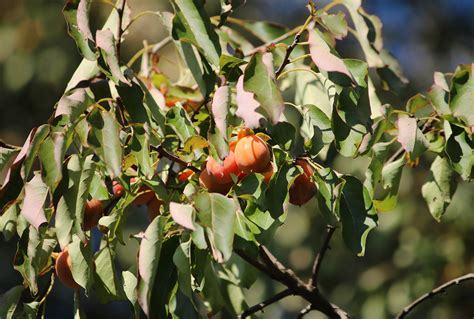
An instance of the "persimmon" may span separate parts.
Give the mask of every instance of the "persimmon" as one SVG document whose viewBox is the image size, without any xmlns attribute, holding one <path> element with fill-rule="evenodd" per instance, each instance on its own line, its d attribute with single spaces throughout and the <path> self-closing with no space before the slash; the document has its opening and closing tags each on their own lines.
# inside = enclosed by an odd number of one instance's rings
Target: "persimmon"
<svg viewBox="0 0 474 319">
<path fill-rule="evenodd" d="M 194 175 L 194 171 L 193 171 L 190 169 L 184 169 L 184 170 L 178 173 L 177 179 L 181 182 L 185 182 Z"/>
<path fill-rule="evenodd" d="M 112 183 L 113 193 L 115 197 L 120 197 L 125 193 L 125 189 L 123 185 L 122 185 L 117 181 L 114 180 Z"/>
<path fill-rule="evenodd" d="M 300 206 L 308 202 L 315 194 L 317 189 L 315 183 L 310 179 L 314 173 L 314 171 L 310 164 L 305 160 L 301 159 L 297 159 L 295 164 L 303 169 L 303 174 L 299 175 L 291 186 L 289 192 L 289 199 L 290 203 Z"/>
<path fill-rule="evenodd" d="M 93 199 L 86 201 L 84 213 L 84 217 L 82 227 L 83 231 L 87 231 L 91 229 L 97 225 L 99 220 L 103 215 L 104 211 L 103 206 L 101 201 L 97 199 Z"/>
<path fill-rule="evenodd" d="M 239 176 L 240 170 L 235 160 L 235 155 L 233 151 L 230 151 L 227 157 L 224 159 L 223 164 L 220 164 L 216 161 L 210 156 L 209 157 L 206 164 L 206 170 L 214 177 L 216 182 L 220 184 L 227 184 L 233 182 L 232 175 Z"/>
<path fill-rule="evenodd" d="M 236 163 L 240 170 L 245 173 L 256 172 L 260 172 L 266 168 L 271 158 L 270 154 L 270 150 L 266 142 L 262 140 L 262 139 L 255 135 L 249 135 L 241 138 L 237 143 L 235 149 L 235 159 Z"/>
<path fill-rule="evenodd" d="M 233 184 L 232 182 L 226 184 L 220 183 L 218 183 L 213 175 L 204 167 L 201 172 L 199 178 L 200 185 L 208 189 L 209 192 L 214 192 L 224 194 L 224 195 L 228 193 L 231 188 Z"/>
<path fill-rule="evenodd" d="M 71 258 L 68 252 L 67 246 L 63 251 L 59 253 L 56 259 L 55 266 L 56 275 L 64 285 L 72 289 L 79 289 L 80 285 L 74 280 L 72 273 L 72 263 Z"/>
<path fill-rule="evenodd" d="M 147 204 L 147 211 L 150 221 L 151 221 L 159 215 L 160 215 L 160 208 L 162 204 L 162 201 L 155 197 L 154 198 L 150 200 Z"/>
</svg>

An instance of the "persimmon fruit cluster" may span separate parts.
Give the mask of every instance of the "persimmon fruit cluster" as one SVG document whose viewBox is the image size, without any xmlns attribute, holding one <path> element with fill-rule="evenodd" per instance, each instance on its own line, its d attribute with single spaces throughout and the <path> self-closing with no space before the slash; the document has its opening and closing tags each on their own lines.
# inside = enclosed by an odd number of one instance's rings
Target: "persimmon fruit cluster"
<svg viewBox="0 0 474 319">
<path fill-rule="evenodd" d="M 209 192 L 214 192 L 223 194 L 227 194 L 233 185 L 235 180 L 240 180 L 247 175 L 251 173 L 262 173 L 267 184 L 273 173 L 273 165 L 271 162 L 271 154 L 270 149 L 265 141 L 256 135 L 248 133 L 248 130 L 242 130 L 238 136 L 238 140 L 230 143 L 229 148 L 229 153 L 224 159 L 222 164 L 219 163 L 210 156 L 204 166 L 200 174 L 199 179 L 201 186 L 207 188 Z"/>
</svg>

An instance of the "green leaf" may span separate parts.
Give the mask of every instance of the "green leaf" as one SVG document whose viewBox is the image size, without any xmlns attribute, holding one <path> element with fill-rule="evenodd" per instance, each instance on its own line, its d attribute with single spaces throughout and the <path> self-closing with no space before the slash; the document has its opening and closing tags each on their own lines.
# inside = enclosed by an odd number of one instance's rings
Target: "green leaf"
<svg viewBox="0 0 474 319">
<path fill-rule="evenodd" d="M 3 187 L 7 177 L 8 174 L 9 176 L 10 167 L 12 166 L 20 152 L 20 149 L 14 148 L 12 148 L 0 147 L 0 188 L 2 188 Z"/>
<path fill-rule="evenodd" d="M 95 256 L 94 290 L 100 303 L 106 303 L 112 301 L 123 300 L 126 298 L 123 286 L 117 271 L 114 261 L 114 252 L 108 243 L 98 251 Z"/>
<path fill-rule="evenodd" d="M 284 203 L 288 196 L 288 192 L 289 188 L 296 177 L 301 174 L 300 170 L 296 167 L 285 162 L 279 168 L 272 178 L 265 193 L 266 198 L 268 207 L 268 210 L 273 218 L 275 219 L 281 216 L 284 212 Z"/>
<path fill-rule="evenodd" d="M 71 259 L 71 271 L 75 282 L 79 284 L 82 287 L 86 289 L 86 294 L 92 286 L 93 276 L 93 270 L 91 245 L 85 245 L 78 236 L 74 235 L 72 237 L 72 242 L 68 246 L 68 252 Z"/>
<path fill-rule="evenodd" d="M 372 196 L 374 196 L 376 185 L 381 181 L 382 175 L 382 171 L 386 158 L 387 158 L 389 149 L 392 143 L 388 142 L 389 143 L 380 142 L 382 143 L 375 143 L 371 149 L 371 160 L 368 168 L 365 175 L 366 179 L 364 185 Z"/>
<path fill-rule="evenodd" d="M 38 230 L 42 225 L 47 224 L 44 208 L 45 203 L 48 196 L 48 187 L 43 181 L 39 173 L 35 173 L 34 177 L 30 181 L 25 184 L 25 196 L 23 202 L 21 213 L 31 225 L 35 227 Z"/>
<path fill-rule="evenodd" d="M 134 315 L 139 318 L 140 310 L 138 304 L 138 297 L 137 292 L 138 280 L 135 274 L 130 270 L 126 270 L 128 271 L 123 271 L 122 274 L 124 285 L 124 291 L 127 298 L 130 302 L 132 305 L 134 309 Z"/>
<path fill-rule="evenodd" d="M 385 212 L 392 211 L 396 207 L 398 196 L 398 190 L 400 181 L 402 174 L 403 168 L 405 164 L 405 158 L 401 156 L 401 158 L 384 166 L 382 170 L 382 185 L 385 192 L 379 199 L 374 201 L 375 207 L 380 211 Z"/>
<path fill-rule="evenodd" d="M 12 319 L 16 309 L 19 302 L 24 289 L 24 287 L 20 285 L 11 288 L 0 296 L 0 318 Z"/>
<path fill-rule="evenodd" d="M 400 115 L 397 122 L 398 126 L 398 134 L 397 139 L 400 143 L 405 151 L 409 153 L 411 159 L 413 160 L 417 158 L 422 154 L 428 149 L 429 144 L 422 132 L 418 127 L 416 118 L 408 117 L 410 116 Z"/>
<path fill-rule="evenodd" d="M 197 132 L 192 123 L 186 111 L 180 106 L 176 106 L 171 108 L 170 108 L 166 115 L 167 123 L 173 130 L 179 138 L 183 144 L 190 138 L 197 135 Z"/>
<path fill-rule="evenodd" d="M 79 234 L 80 238 L 84 238 L 82 231 L 81 224 L 83 220 L 84 208 L 92 181 L 96 167 L 96 163 L 92 160 L 93 154 L 81 159 L 76 155 L 72 155 L 67 164 L 67 168 L 65 172 L 63 181 L 57 189 L 60 195 L 56 209 L 56 213 L 55 224 L 57 237 L 60 244 L 63 249 L 71 242 L 73 233 Z"/>
<path fill-rule="evenodd" d="M 349 175 L 343 177 L 345 182 L 342 189 L 342 196 L 340 202 L 340 214 L 343 228 L 342 231 L 344 241 L 347 247 L 358 254 L 358 256 L 363 256 L 365 253 L 365 247 L 368 234 L 377 224 L 377 215 L 368 191 L 358 179 Z"/>
<path fill-rule="evenodd" d="M 95 52 L 94 41 L 89 25 L 89 16 L 90 0 L 68 0 L 63 10 L 63 14 L 68 26 L 68 34 L 74 39 L 81 54 L 87 60 L 95 61 L 97 57 Z"/>
<path fill-rule="evenodd" d="M 139 172 L 148 178 L 152 178 L 154 172 L 153 163 L 153 159 L 150 153 L 150 143 L 151 135 L 150 128 L 146 122 L 143 126 L 139 126 L 134 128 L 134 133 L 131 140 L 130 148 L 131 154 L 135 157 Z"/>
<path fill-rule="evenodd" d="M 151 309 L 153 300 L 151 299 L 153 287 L 158 273 L 158 267 L 160 260 L 161 252 L 164 239 L 164 235 L 167 219 L 162 216 L 158 216 L 149 224 L 141 241 L 138 256 L 138 270 L 139 274 L 138 289 L 138 301 L 142 309 L 147 316 L 150 317 L 152 312 Z"/>
<path fill-rule="evenodd" d="M 121 83 L 131 85 L 130 81 L 125 77 L 120 68 L 120 63 L 119 59 L 116 45 L 114 35 L 109 29 L 103 29 L 96 32 L 96 38 L 97 46 L 100 50 L 101 59 L 99 59 L 99 66 L 106 75 L 117 85 Z"/>
<path fill-rule="evenodd" d="M 226 79 L 230 82 L 236 82 L 238 79 L 243 73 L 241 69 L 240 70 L 240 66 L 245 64 L 248 63 L 244 60 L 231 56 L 223 54 L 220 58 L 219 71 L 220 69 L 219 74 L 220 74 L 226 77 Z"/>
<path fill-rule="evenodd" d="M 422 195 L 428 205 L 429 210 L 432 216 L 439 222 L 450 203 L 457 187 L 457 181 L 456 179 L 457 175 L 453 170 L 449 164 L 449 161 L 445 158 L 437 156 L 431 165 L 428 180 L 422 187 Z"/>
<path fill-rule="evenodd" d="M 474 100 L 474 63 L 470 65 L 461 65 L 454 75 L 452 81 L 451 94 L 450 107 L 454 116 L 460 118 L 467 126 L 474 126 L 474 114 L 473 110 Z"/>
<path fill-rule="evenodd" d="M 39 152 L 39 158 L 42 164 L 42 173 L 44 182 L 50 187 L 53 192 L 56 187 L 62 178 L 62 168 L 64 157 L 66 150 L 67 146 L 66 135 L 62 132 L 51 132 L 49 136 L 44 140 L 40 147 Z"/>
<path fill-rule="evenodd" d="M 474 162 L 474 155 L 472 151 L 474 147 L 474 143 L 464 129 L 456 125 L 450 125 L 448 121 L 445 121 L 445 129 L 446 142 L 445 151 L 455 171 L 465 180 L 470 180 L 472 177 L 472 173 Z"/>
<path fill-rule="evenodd" d="M 340 220 L 339 203 L 341 195 L 341 188 L 343 180 L 340 179 L 334 171 L 329 168 L 325 168 L 317 171 L 315 175 L 315 180 L 318 186 L 318 192 L 317 197 L 318 205 L 319 209 L 323 216 L 326 222 L 334 225 L 339 220 Z"/>
<path fill-rule="evenodd" d="M 0 232 L 3 233 L 4 240 L 9 241 L 16 233 L 17 219 L 20 212 L 20 208 L 18 203 L 13 203 L 5 209 L 3 213 L 0 217 Z"/>
<path fill-rule="evenodd" d="M 74 293 L 74 319 L 86 319 L 86 315 L 85 315 L 83 307 L 81 307 L 80 302 L 80 294 L 79 290 L 75 290 Z"/>
<path fill-rule="evenodd" d="M 26 148 L 27 149 L 26 154 L 25 160 L 21 168 L 21 175 L 24 181 L 28 182 L 30 173 L 38 152 L 40 148 L 41 144 L 50 132 L 50 125 L 44 124 L 35 129 L 32 130 L 28 139 L 31 143 L 25 142 Z"/>
<path fill-rule="evenodd" d="M 195 207 L 198 212 L 197 215 L 201 224 L 205 227 L 206 234 L 209 240 L 215 260 L 221 263 L 229 259 L 232 253 L 234 234 L 234 225 L 236 218 L 236 207 L 233 200 L 217 193 L 200 193 L 195 197 L 194 202 Z"/>
<path fill-rule="evenodd" d="M 172 3 L 174 7 L 176 14 L 173 20 L 173 30 L 172 34 L 174 39 L 185 42 L 189 42 L 196 46 L 202 53 L 210 64 L 216 69 L 219 65 L 219 60 L 221 52 L 221 49 L 218 36 L 211 23 L 209 17 L 205 11 L 203 2 L 200 0 L 173 0 Z"/>
<path fill-rule="evenodd" d="M 194 210 L 193 206 L 188 204 L 181 204 L 173 202 L 171 202 L 169 206 L 169 209 L 171 216 L 176 223 L 188 229 L 194 230 L 195 229 L 193 216 Z"/>
<path fill-rule="evenodd" d="M 347 36 L 348 29 L 347 22 L 345 18 L 345 13 L 339 12 L 336 14 L 328 14 L 323 11 L 316 13 L 320 19 L 322 23 L 330 32 L 336 39 L 341 39 Z"/>
<path fill-rule="evenodd" d="M 303 117 L 304 121 L 302 127 L 301 132 L 305 140 L 305 146 L 312 156 L 317 156 L 324 146 L 330 144 L 334 139 L 334 133 L 332 132 L 331 121 L 324 112 L 320 110 L 317 106 L 310 104 L 302 105 L 303 113 Z"/>
<path fill-rule="evenodd" d="M 255 98 L 258 102 L 261 109 L 257 109 L 264 111 L 264 114 L 272 124 L 277 124 L 284 109 L 284 102 L 278 87 L 275 81 L 275 76 L 273 68 L 272 57 L 271 53 L 256 53 L 251 59 L 245 70 L 243 78 L 243 90 L 255 94 Z M 238 111 L 235 113 L 249 123 L 249 117 L 254 116 L 253 112 L 249 112 L 245 104 L 245 100 L 240 100 L 237 98 Z M 239 92 L 239 87 L 237 89 Z"/>
<path fill-rule="evenodd" d="M 115 117 L 112 113 L 103 111 L 96 111 L 91 113 L 88 118 L 88 121 L 91 126 L 91 131 L 89 132 L 88 139 L 89 144 L 93 147 L 101 159 L 105 162 L 109 176 L 113 179 L 121 174 L 122 160 L 122 146 L 119 137 L 120 127 Z"/>
</svg>

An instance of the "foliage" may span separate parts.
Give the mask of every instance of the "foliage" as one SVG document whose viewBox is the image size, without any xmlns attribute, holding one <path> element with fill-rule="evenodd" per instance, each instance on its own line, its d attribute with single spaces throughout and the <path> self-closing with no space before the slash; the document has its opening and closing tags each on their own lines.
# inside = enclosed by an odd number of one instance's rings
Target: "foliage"
<svg viewBox="0 0 474 319">
<path fill-rule="evenodd" d="M 127 1 L 118 0 L 104 26 L 93 35 L 88 21 L 90 0 L 69 0 L 64 8 L 68 29 L 84 59 L 74 74 L 48 123 L 33 129 L 22 147 L 2 143 L 0 161 L 0 229 L 6 238 L 19 237 L 14 265 L 35 299 L 18 307 L 22 290 L 17 285 L 4 295 L 0 315 L 7 317 L 29 317 L 41 313 L 49 290 L 38 286 L 38 279 L 44 276 L 54 277 L 53 269 L 56 246 L 70 251 L 73 278 L 89 295 L 92 290 L 102 302 L 127 299 L 137 315 L 142 310 L 149 318 L 198 318 L 220 313 L 224 317 L 236 317 L 248 308 L 242 289 L 250 287 L 256 278 L 253 260 L 266 259 L 269 264 L 277 264 L 264 248 L 278 228 L 288 219 L 289 191 L 303 171 L 295 159 L 305 160 L 315 170 L 310 180 L 317 186 L 316 200 L 326 222 L 341 229 L 345 244 L 355 255 L 364 256 L 369 233 L 378 225 L 378 214 L 396 208 L 400 181 L 404 167 L 417 165 L 421 157 L 433 158 L 430 175 L 421 190 L 432 216 L 440 222 L 461 180 L 470 181 L 472 177 L 474 138 L 474 65 L 461 65 L 451 74 L 435 73 L 433 86 L 427 94 L 418 94 L 408 100 L 404 109 L 383 103 L 374 88 L 374 80 L 380 80 L 388 91 L 406 83 L 398 64 L 383 46 L 380 20 L 364 11 L 359 1 L 339 1 L 349 13 L 350 21 L 340 12 L 334 14 L 309 2 L 309 17 L 304 24 L 291 30 L 270 23 L 239 20 L 229 15 L 242 1 L 221 1 L 221 16 L 209 17 L 201 0 L 172 0 L 173 12 L 154 12 L 161 26 L 169 31 L 169 37 L 155 45 L 146 45 L 127 64 L 120 58 L 121 47 L 130 27 L 140 16 L 131 17 Z M 209 156 L 221 164 L 243 131 L 265 141 L 271 150 L 272 171 L 269 180 L 258 171 L 242 176 L 233 175 L 231 185 L 215 190 L 199 181 Z M 140 244 L 136 267 L 120 273 L 114 263 L 117 246 L 126 244 L 123 234 L 129 210 L 148 191 L 158 203 L 151 214 L 149 227 L 135 235 Z M 100 246 L 96 252 L 90 243 L 92 233 L 83 229 L 86 201 L 94 198 L 102 200 L 106 214 L 99 220 Z M 330 164 L 334 152 L 351 159 L 360 158 L 370 163 L 363 179 L 337 171 Z M 365 61 L 340 57 L 335 43 L 353 35 L 360 44 Z M 170 48 L 176 52 L 177 77 L 162 71 L 159 62 L 163 51 Z M 331 314 L 327 301 L 318 293 L 308 299 L 317 310 Z M 290 285 L 295 278 L 282 278 L 283 269 L 270 269 L 277 280 Z M 113 181 L 124 188 L 124 196 L 115 195 Z M 82 318 L 79 297 L 75 297 L 75 315 Z M 179 178 L 186 169 L 195 172 L 187 178 Z"/>
</svg>

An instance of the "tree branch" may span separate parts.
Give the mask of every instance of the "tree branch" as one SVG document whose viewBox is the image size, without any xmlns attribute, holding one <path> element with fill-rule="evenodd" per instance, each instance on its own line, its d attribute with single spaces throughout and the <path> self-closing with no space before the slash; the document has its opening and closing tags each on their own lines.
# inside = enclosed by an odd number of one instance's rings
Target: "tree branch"
<svg viewBox="0 0 474 319">
<path fill-rule="evenodd" d="M 309 4 L 310 10 L 310 15 L 300 29 L 296 34 L 293 41 L 288 47 L 286 50 L 285 56 L 282 63 L 279 67 L 275 73 L 275 78 L 279 78 L 278 77 L 289 62 L 290 60 L 289 58 L 292 52 L 299 42 L 303 32 L 305 31 L 311 21 L 313 20 L 315 13 L 314 5 L 311 0 L 310 0 L 308 6 Z"/>
<path fill-rule="evenodd" d="M 407 306 L 396 316 L 396 319 L 402 319 L 408 314 L 416 307 L 420 304 L 438 294 L 444 292 L 448 288 L 452 286 L 458 285 L 463 282 L 474 279 L 474 273 L 470 273 L 454 279 L 445 283 L 438 287 L 423 295 Z"/>
<path fill-rule="evenodd" d="M 119 19 L 118 24 L 118 30 L 117 49 L 117 54 L 119 61 L 120 59 L 120 53 L 122 38 L 123 32 L 124 30 L 122 29 L 123 17 L 127 0 L 122 0 L 122 4 L 120 8 L 117 8 L 118 10 Z"/>
<path fill-rule="evenodd" d="M 313 310 L 313 308 L 311 304 L 309 304 L 309 305 L 302 309 L 299 314 L 298 313 L 297 319 L 301 319 L 307 314 Z"/>
<path fill-rule="evenodd" d="M 329 318 L 342 319 L 350 318 L 347 314 L 337 306 L 329 302 L 319 291 L 315 286 L 304 283 L 292 270 L 285 267 L 264 245 L 259 245 L 259 257 L 256 259 L 246 253 L 245 251 L 237 249 L 235 252 L 246 261 L 274 280 L 279 282 L 286 286 L 290 294 L 297 295 L 303 298 L 311 304 L 313 310 L 316 310 L 326 314 Z"/>
<path fill-rule="evenodd" d="M 158 152 L 161 157 L 165 157 L 171 160 L 172 161 L 177 163 L 195 172 L 195 173 L 199 173 L 200 169 L 172 154 L 167 151 L 160 145 L 161 146 L 155 147 L 151 147 L 154 149 Z"/>
<path fill-rule="evenodd" d="M 335 230 L 335 227 L 331 225 L 327 225 L 327 231 L 325 239 L 321 248 L 319 252 L 314 261 L 313 267 L 312 270 L 312 277 L 309 281 L 310 285 L 316 285 L 318 277 L 318 276 L 322 262 L 323 259 L 327 250 L 330 249 L 329 244 L 330 241 L 333 234 Z"/>
<path fill-rule="evenodd" d="M 270 298 L 245 310 L 239 317 L 240 318 L 245 318 L 259 311 L 263 311 L 264 308 L 272 304 L 277 302 L 282 299 L 292 294 L 291 289 L 288 288 L 276 294 Z"/>
</svg>

